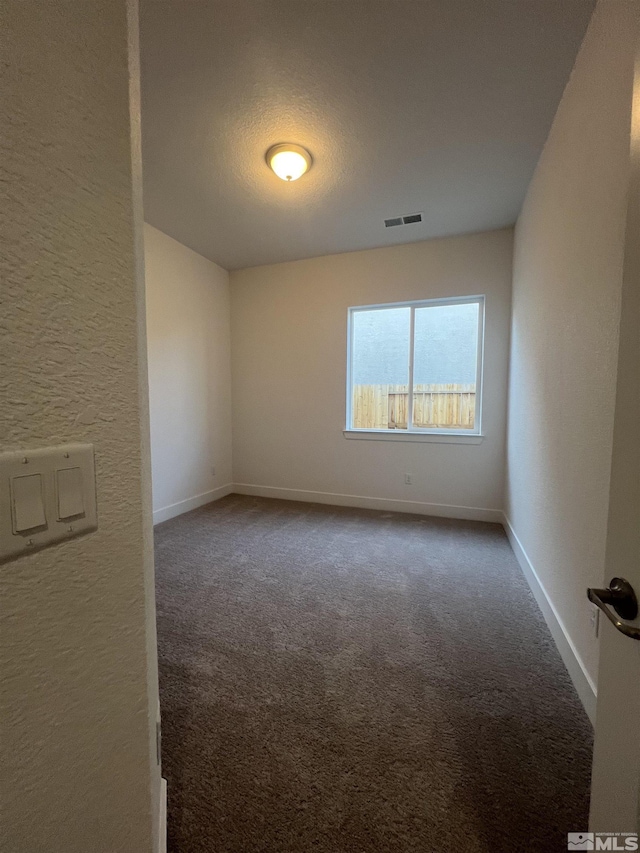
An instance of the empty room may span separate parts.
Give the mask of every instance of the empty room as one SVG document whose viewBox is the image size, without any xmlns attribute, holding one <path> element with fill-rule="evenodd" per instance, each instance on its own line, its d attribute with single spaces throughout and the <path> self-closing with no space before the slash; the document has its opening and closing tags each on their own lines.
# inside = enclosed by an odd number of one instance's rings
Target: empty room
<svg viewBox="0 0 640 853">
<path fill-rule="evenodd" d="M 91 0 L 42 4 L 9 0 L 6 9 L 7 100 L 3 154 L 0 458 L 0 585 L 2 590 L 3 798 L 0 848 L 11 853 L 492 853 L 638 849 L 640 800 L 640 6 L 633 0 Z"/>
</svg>

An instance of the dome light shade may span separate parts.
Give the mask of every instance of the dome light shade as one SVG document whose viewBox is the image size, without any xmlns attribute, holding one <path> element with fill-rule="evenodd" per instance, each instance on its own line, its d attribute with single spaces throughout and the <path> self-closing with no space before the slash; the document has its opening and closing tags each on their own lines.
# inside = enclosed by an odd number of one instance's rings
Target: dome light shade
<svg viewBox="0 0 640 853">
<path fill-rule="evenodd" d="M 266 157 L 267 163 L 277 176 L 288 182 L 295 181 L 308 171 L 312 163 L 311 155 L 307 150 L 295 144 L 284 143 L 272 146 L 267 152 Z"/>
</svg>

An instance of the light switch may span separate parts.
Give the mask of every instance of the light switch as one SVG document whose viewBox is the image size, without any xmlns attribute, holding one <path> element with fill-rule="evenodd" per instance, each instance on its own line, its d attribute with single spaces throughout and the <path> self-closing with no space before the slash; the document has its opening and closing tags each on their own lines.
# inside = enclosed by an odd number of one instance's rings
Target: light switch
<svg viewBox="0 0 640 853">
<path fill-rule="evenodd" d="M 93 445 L 77 443 L 37 449 L 30 448 L 0 453 L 0 573 L 3 563 L 31 554 L 40 549 L 68 539 L 84 535 L 98 529 L 97 500 Z"/>
<path fill-rule="evenodd" d="M 85 510 L 84 503 L 82 471 L 80 467 L 70 467 L 56 470 L 57 516 L 58 520 L 63 520 L 78 516 L 83 515 Z"/>
<path fill-rule="evenodd" d="M 13 523 L 13 533 L 17 534 L 44 526 L 46 521 L 43 498 L 42 477 L 39 473 L 29 475 L 11 478 L 12 513 Z"/>
</svg>

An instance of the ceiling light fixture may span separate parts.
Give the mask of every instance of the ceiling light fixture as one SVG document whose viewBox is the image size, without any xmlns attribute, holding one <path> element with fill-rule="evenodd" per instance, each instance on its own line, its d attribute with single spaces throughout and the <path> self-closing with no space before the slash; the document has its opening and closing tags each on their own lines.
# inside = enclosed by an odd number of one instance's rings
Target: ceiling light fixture
<svg viewBox="0 0 640 853">
<path fill-rule="evenodd" d="M 272 146 L 266 153 L 266 159 L 267 163 L 277 176 L 288 182 L 295 181 L 308 171 L 312 164 L 312 158 L 309 152 L 297 144 L 283 143 Z"/>
</svg>

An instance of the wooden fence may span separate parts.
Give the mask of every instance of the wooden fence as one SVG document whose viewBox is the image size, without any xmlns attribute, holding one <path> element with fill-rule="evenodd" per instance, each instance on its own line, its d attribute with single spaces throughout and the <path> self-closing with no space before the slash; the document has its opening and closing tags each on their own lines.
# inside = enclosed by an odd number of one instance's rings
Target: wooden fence
<svg viewBox="0 0 640 853">
<path fill-rule="evenodd" d="M 442 428 L 473 429 L 475 420 L 475 383 L 466 385 L 450 384 L 415 385 L 413 397 L 413 424 L 419 428 Z M 406 429 L 408 413 L 408 385 L 355 385 L 353 389 L 352 424 L 353 428 L 372 429 Z"/>
</svg>

